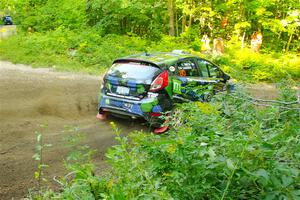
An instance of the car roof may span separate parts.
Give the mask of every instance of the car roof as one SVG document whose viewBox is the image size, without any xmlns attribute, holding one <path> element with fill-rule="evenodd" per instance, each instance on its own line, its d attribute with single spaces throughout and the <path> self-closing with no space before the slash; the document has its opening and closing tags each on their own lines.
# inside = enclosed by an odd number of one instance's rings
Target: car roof
<svg viewBox="0 0 300 200">
<path fill-rule="evenodd" d="M 163 52 L 149 53 L 145 53 L 134 55 L 129 56 L 122 58 L 116 59 L 113 63 L 130 61 L 133 62 L 139 62 L 148 64 L 160 67 L 162 67 L 166 65 L 170 65 L 177 61 L 181 59 L 192 57 L 196 57 L 192 55 L 185 53 L 181 51 L 175 51 L 171 52 Z"/>
</svg>

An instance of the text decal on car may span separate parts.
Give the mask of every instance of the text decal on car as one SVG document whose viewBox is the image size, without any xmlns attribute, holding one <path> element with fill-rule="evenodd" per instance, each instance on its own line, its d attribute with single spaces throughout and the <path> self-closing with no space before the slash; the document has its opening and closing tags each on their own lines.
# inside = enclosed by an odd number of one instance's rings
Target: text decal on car
<svg viewBox="0 0 300 200">
<path fill-rule="evenodd" d="M 173 92 L 176 94 L 181 94 L 181 81 L 174 79 L 173 82 Z"/>
<path fill-rule="evenodd" d="M 118 86 L 117 89 L 117 93 L 121 95 L 128 95 L 129 93 L 129 88 L 128 87 Z"/>
</svg>

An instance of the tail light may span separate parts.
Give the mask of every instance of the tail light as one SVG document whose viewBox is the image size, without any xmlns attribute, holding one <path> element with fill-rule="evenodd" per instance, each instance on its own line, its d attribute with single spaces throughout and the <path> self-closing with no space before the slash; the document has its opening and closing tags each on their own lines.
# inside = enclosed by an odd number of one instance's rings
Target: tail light
<svg viewBox="0 0 300 200">
<path fill-rule="evenodd" d="M 150 112 L 150 116 L 154 117 L 158 117 L 162 115 L 161 113 Z"/>
<path fill-rule="evenodd" d="M 154 92 L 160 90 L 161 90 L 168 86 L 168 73 L 167 71 L 163 71 L 161 74 L 156 77 L 156 78 L 152 83 L 150 87 L 150 92 Z"/>
</svg>

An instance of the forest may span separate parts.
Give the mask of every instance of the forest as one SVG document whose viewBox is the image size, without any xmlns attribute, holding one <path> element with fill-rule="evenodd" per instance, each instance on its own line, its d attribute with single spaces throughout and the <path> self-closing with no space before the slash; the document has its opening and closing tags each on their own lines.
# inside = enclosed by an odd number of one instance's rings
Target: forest
<svg viewBox="0 0 300 200">
<path fill-rule="evenodd" d="M 244 37 L 249 38 L 254 31 L 259 31 L 263 32 L 265 48 L 289 51 L 291 48 L 297 50 L 299 33 L 299 2 L 296 0 L 291 0 L 283 1 L 279 0 L 255 1 L 233 0 L 224 1 L 214 0 L 170 0 L 166 1 L 158 0 L 151 0 L 147 1 L 139 0 L 130 1 L 120 0 L 106 1 L 89 0 L 85 1 L 81 0 L 76 2 L 66 0 L 62 1 L 23 0 L 19 1 L 14 1 L 2 0 L 1 6 L 2 15 L 8 14 L 13 15 L 16 24 L 20 24 L 23 30 L 27 30 L 30 32 L 44 32 L 53 31 L 59 28 L 71 30 L 94 29 L 99 35 L 103 36 L 107 34 L 132 35 L 136 35 L 144 38 L 159 39 L 162 34 L 173 36 L 179 36 L 185 33 L 190 36 L 191 41 L 206 33 L 212 38 L 221 37 L 229 40 L 235 37 Z"/>
<path fill-rule="evenodd" d="M 209 44 L 212 49 L 214 38 L 223 38 L 226 53 L 221 57 L 211 57 L 211 55 L 201 55 L 210 58 L 240 79 L 250 80 L 271 81 L 278 80 L 283 73 L 287 73 L 294 77 L 299 78 L 299 59 L 295 53 L 299 53 L 299 37 L 300 33 L 299 8 L 299 0 L 289 0 L 285 1 L 275 0 L 259 0 L 255 1 L 239 0 L 228 0 L 224 1 L 214 0 L 209 1 L 203 0 L 151 0 L 147 1 L 139 0 L 128 1 L 122 0 L 82 0 L 74 2 L 69 0 L 58 1 L 50 0 L 24 0 L 14 1 L 2 0 L 0 7 L 0 16 L 11 15 L 18 26 L 18 35 L 10 40 L 1 42 L 1 57 L 16 62 L 47 66 L 55 66 L 64 70 L 81 70 L 98 74 L 110 65 L 115 58 L 140 52 L 169 51 L 176 49 L 186 50 L 197 54 L 203 52 L 204 45 L 202 41 L 203 35 L 207 35 L 210 40 Z M 251 38 L 255 32 L 261 34 L 262 42 L 260 50 L 265 55 L 253 54 L 250 50 Z M 246 68 L 247 77 L 243 77 L 235 69 L 242 70 Z M 284 66 L 278 66 L 283 62 Z M 268 55 L 268 60 L 264 59 Z"/>
<path fill-rule="evenodd" d="M 110 167 L 108 172 L 100 173 L 93 161 L 94 150 L 78 144 L 78 130 L 74 130 L 73 147 L 74 151 L 64 162 L 69 173 L 57 181 L 59 189 L 48 186 L 42 177 L 47 169 L 46 164 L 40 159 L 42 150 L 49 147 L 41 142 L 41 134 L 37 138 L 35 161 L 39 164 L 34 175 L 38 186 L 29 193 L 29 199 L 222 199 L 300 199 L 300 106 L 299 82 L 300 78 L 300 0 L 76 0 L 1 0 L 0 9 L 0 17 L 11 15 L 13 22 L 17 27 L 17 34 L 6 39 L 0 39 L 0 59 L 38 67 L 42 66 L 61 71 L 82 72 L 92 74 L 101 75 L 110 67 L 113 60 L 120 57 L 143 52 L 169 52 L 177 48 L 211 60 L 232 77 L 233 82 L 237 84 L 235 93 L 223 93 L 215 95 L 209 103 L 199 102 L 185 103 L 177 106 L 170 124 L 171 128 L 166 134 L 155 135 L 145 131 L 134 131 L 127 135 L 113 122 L 109 122 L 118 144 L 111 147 L 106 153 L 106 161 Z M 246 90 L 244 85 L 263 83 L 277 86 L 276 99 L 269 100 L 253 98 Z M 215 53 L 214 39 L 222 40 L 222 52 Z M 259 48 L 254 49 L 251 44 L 257 35 L 261 36 Z M 207 43 L 203 42 L 205 37 L 209 39 Z"/>
</svg>

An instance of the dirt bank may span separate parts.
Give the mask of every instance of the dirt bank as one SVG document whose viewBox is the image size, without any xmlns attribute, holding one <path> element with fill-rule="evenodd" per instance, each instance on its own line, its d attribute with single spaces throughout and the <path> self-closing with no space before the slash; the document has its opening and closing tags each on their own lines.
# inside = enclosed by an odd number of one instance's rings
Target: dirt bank
<svg viewBox="0 0 300 200">
<path fill-rule="evenodd" d="M 86 134 L 86 139 L 84 142 L 99 152 L 95 158 L 97 166 L 100 170 L 107 168 L 104 161 L 104 151 L 114 143 L 114 136 L 108 122 L 99 122 L 95 120 L 98 90 L 100 85 L 100 77 L 81 74 L 55 72 L 50 69 L 33 69 L 27 66 L 21 65 L 15 65 L 8 62 L 0 62 L 0 199 L 19 199 L 26 196 L 27 190 L 35 185 L 33 175 L 36 168 L 36 164 L 32 158 L 35 146 L 35 131 L 39 131 L 43 133 L 44 142 L 54 145 L 45 151 L 44 156 L 44 162 L 50 166 L 46 171 L 46 176 L 51 184 L 54 184 L 51 178 L 55 175 L 63 175 L 65 171 L 63 164 L 63 158 L 65 158 L 70 150 L 66 146 L 65 138 L 69 133 L 65 132 L 66 127 L 74 126 L 79 127 L 80 131 Z M 117 121 L 117 123 L 126 133 L 133 130 L 146 128 L 136 123 L 128 123 L 127 121 L 112 119 Z M 48 128 L 41 128 L 40 124 L 48 124 Z"/>
</svg>

